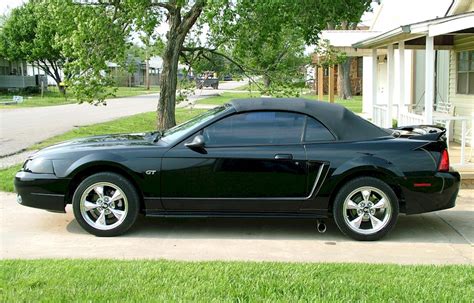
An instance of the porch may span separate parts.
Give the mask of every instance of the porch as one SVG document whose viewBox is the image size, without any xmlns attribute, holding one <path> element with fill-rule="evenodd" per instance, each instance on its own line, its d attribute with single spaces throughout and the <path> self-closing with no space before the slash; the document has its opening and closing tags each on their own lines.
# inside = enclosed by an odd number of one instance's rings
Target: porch
<svg viewBox="0 0 474 303">
<path fill-rule="evenodd" d="M 370 97 L 363 101 L 369 103 L 369 115 L 374 123 L 382 127 L 392 127 L 393 120 L 397 121 L 397 126 L 404 126 L 420 124 L 439 125 L 446 128 L 451 164 L 459 170 L 466 171 L 474 171 L 474 161 L 472 157 L 472 146 L 474 142 L 473 128 L 474 122 L 474 96 L 469 92 L 465 93 L 462 106 L 452 103 L 452 92 L 458 90 L 456 70 L 456 38 L 461 37 L 474 37 L 474 11 L 462 14 L 406 25 L 384 33 L 366 39 L 353 44 L 354 49 L 370 51 L 369 62 L 372 66 L 370 75 L 371 91 L 364 93 Z M 414 69 L 414 61 L 406 54 L 412 54 L 423 50 L 423 93 L 421 98 L 414 100 L 412 82 L 408 78 Z M 448 51 L 449 65 L 445 70 L 440 70 L 438 64 L 438 54 L 440 50 Z M 439 83 L 445 83 L 448 94 L 439 101 L 438 90 Z M 380 78 L 385 79 L 384 95 L 380 93 Z M 384 70 L 379 68 L 379 64 L 384 64 Z"/>
</svg>

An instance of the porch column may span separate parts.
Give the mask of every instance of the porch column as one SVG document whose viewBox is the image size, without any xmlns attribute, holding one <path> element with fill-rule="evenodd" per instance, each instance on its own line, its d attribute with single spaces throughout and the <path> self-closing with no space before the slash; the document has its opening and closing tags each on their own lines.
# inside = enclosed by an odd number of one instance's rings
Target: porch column
<svg viewBox="0 0 474 303">
<path fill-rule="evenodd" d="M 388 97 L 387 104 L 387 114 L 385 124 L 384 126 L 388 128 L 392 127 L 393 108 L 394 92 L 395 77 L 394 62 L 394 47 L 392 43 L 387 46 L 387 99 Z"/>
<path fill-rule="evenodd" d="M 433 37 L 426 36 L 426 42 L 425 65 L 425 82 L 424 117 L 424 123 L 431 125 L 433 122 L 433 115 L 434 93 L 434 80 L 435 60 L 434 41 Z"/>
<path fill-rule="evenodd" d="M 317 80 L 318 90 L 317 88 L 318 94 L 318 100 L 323 101 L 324 97 L 324 83 L 323 85 L 324 77 L 324 71 L 323 67 L 317 67 L 317 73 L 318 75 Z"/>
<path fill-rule="evenodd" d="M 377 82 L 378 74 L 377 76 L 378 70 L 378 62 L 377 49 L 375 48 L 373 49 L 372 50 L 372 90 L 371 94 L 372 104 L 372 121 L 374 121 L 374 114 L 375 110 L 373 108 L 377 103 Z"/>
<path fill-rule="evenodd" d="M 399 92 L 398 113 L 397 117 L 399 124 L 401 121 L 401 113 L 406 111 L 405 110 L 405 57 L 405 43 L 404 41 L 400 41 L 398 45 L 399 45 L 399 80 L 398 78 L 399 86 Z"/>
</svg>

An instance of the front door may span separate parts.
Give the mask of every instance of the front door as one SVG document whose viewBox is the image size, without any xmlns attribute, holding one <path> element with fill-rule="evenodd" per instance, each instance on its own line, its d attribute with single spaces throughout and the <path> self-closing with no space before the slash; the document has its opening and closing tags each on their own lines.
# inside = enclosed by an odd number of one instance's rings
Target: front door
<svg viewBox="0 0 474 303">
<path fill-rule="evenodd" d="M 289 112 L 270 112 L 266 111 L 235 114 L 218 121 L 199 132 L 204 137 L 205 147 L 197 151 L 186 147 L 184 143 L 192 140 L 192 137 L 171 149 L 164 155 L 161 173 L 162 203 L 167 211 L 213 211 L 256 212 L 265 211 L 279 212 L 298 211 L 302 200 L 308 195 L 307 177 L 308 171 L 305 152 L 301 139 L 305 116 Z"/>
</svg>

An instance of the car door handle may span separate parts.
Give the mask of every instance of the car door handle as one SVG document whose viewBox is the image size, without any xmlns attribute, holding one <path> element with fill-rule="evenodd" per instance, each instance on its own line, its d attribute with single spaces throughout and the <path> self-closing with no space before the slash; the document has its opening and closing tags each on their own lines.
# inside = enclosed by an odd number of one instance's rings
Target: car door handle
<svg viewBox="0 0 474 303">
<path fill-rule="evenodd" d="M 274 158 L 274 159 L 279 160 L 291 160 L 293 159 L 293 155 L 291 154 L 276 154 Z"/>
</svg>

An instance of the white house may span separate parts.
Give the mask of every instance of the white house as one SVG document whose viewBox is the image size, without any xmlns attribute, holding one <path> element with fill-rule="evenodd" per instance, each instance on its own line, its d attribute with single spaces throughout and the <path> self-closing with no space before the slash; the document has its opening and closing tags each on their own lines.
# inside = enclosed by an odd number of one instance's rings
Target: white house
<svg viewBox="0 0 474 303">
<path fill-rule="evenodd" d="M 461 143 L 460 166 L 474 166 L 469 162 L 472 158 L 474 107 L 474 0 L 384 0 L 376 10 L 371 26 L 367 31 L 323 31 L 323 38 L 329 40 L 332 45 L 344 51 L 350 56 L 363 56 L 363 111 L 378 125 L 388 127 L 392 125 L 392 119 L 398 119 L 398 126 L 418 124 L 443 124 L 448 130 L 448 138 Z"/>
</svg>

